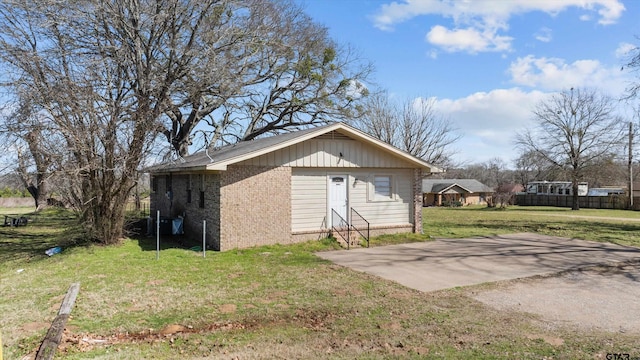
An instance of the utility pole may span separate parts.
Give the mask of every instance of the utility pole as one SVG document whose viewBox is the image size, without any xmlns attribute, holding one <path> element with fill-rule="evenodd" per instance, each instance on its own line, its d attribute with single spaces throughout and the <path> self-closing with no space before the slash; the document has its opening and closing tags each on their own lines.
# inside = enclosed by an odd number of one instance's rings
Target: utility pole
<svg viewBox="0 0 640 360">
<path fill-rule="evenodd" d="M 633 211 L 634 203 L 633 178 L 633 165 L 632 167 L 633 159 L 633 123 L 629 121 L 629 142 L 628 146 L 629 148 L 628 161 L 629 183 L 628 190 L 629 188 L 629 209 Z"/>
</svg>

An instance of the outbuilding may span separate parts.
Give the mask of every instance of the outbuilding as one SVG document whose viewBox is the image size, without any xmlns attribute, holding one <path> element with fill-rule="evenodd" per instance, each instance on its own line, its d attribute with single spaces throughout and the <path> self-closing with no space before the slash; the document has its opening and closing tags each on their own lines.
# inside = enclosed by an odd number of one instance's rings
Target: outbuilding
<svg viewBox="0 0 640 360">
<path fill-rule="evenodd" d="M 159 164 L 147 169 L 151 176 L 151 210 L 154 215 L 158 209 L 163 216 L 182 217 L 185 234 L 195 239 L 202 239 L 202 222 L 206 220 L 206 240 L 209 248 L 220 251 L 261 245 L 294 243 L 327 236 L 338 222 L 348 226 L 368 226 L 372 236 L 385 233 L 412 232 L 420 233 L 422 229 L 422 176 L 441 170 L 411 155 L 343 123 L 333 123 L 327 125 L 238 143 L 194 154 L 177 160 Z"/>
</svg>

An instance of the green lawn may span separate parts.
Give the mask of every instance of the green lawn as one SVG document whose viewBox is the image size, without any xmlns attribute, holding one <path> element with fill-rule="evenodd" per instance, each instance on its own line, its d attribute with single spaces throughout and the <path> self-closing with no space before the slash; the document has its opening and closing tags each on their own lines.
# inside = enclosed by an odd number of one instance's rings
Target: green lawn
<svg viewBox="0 0 640 360">
<path fill-rule="evenodd" d="M 88 244 L 80 240 L 71 215 L 61 211 L 49 211 L 43 214 L 31 215 L 28 227 L 0 229 L 0 323 L 5 359 L 17 359 L 36 350 L 71 283 L 80 282 L 81 288 L 69 322 L 67 336 L 58 357 L 68 359 L 98 358 L 103 359 L 299 358 L 334 359 L 371 358 L 508 358 L 531 359 L 590 358 L 610 352 L 628 352 L 640 349 L 640 340 L 633 335 L 590 332 L 568 327 L 555 330 L 537 321 L 535 316 L 516 312 L 501 312 L 485 306 L 469 297 L 474 288 L 460 288 L 430 293 L 421 293 L 382 279 L 336 266 L 315 256 L 313 252 L 339 248 L 335 242 L 326 240 L 288 246 L 271 246 L 220 253 L 208 252 L 207 257 L 164 240 L 160 258 L 156 261 L 155 240 L 143 237 L 125 240 L 121 245 L 105 247 Z M 637 244 L 630 234 L 639 230 L 640 224 L 625 220 L 597 220 L 558 216 L 576 214 L 562 209 L 514 208 L 503 211 L 469 208 L 452 209 L 430 208 L 424 210 L 425 234 L 421 236 L 405 236 L 405 241 L 425 241 L 431 238 L 485 235 L 509 232 L 536 231 L 563 236 Z M 634 212 L 592 212 L 580 209 L 579 216 L 639 218 Z M 372 239 L 372 246 L 402 241 L 403 235 Z M 64 248 L 63 253 L 50 257 L 43 254 L 46 249 L 58 245 Z M 544 342 L 544 336 L 562 337 L 564 344 L 559 346 Z M 182 326 L 180 334 L 161 334 L 170 325 Z"/>
<path fill-rule="evenodd" d="M 491 209 L 484 207 L 444 208 L 425 208 L 423 213 L 424 229 L 425 234 L 437 238 L 457 238 L 473 236 L 482 236 L 521 232 L 531 232 L 549 235 L 615 243 L 625 245 L 640 246 L 640 238 L 637 233 L 640 229 L 640 212 L 620 210 L 584 209 L 573 211 L 567 208 L 545 207 L 528 207 L 512 206 L 505 209 Z"/>
</svg>

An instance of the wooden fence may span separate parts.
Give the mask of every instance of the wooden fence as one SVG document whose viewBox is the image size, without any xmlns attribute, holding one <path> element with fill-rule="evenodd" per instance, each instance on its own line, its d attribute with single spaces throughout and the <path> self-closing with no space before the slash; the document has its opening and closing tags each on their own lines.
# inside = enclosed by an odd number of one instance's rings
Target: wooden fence
<svg viewBox="0 0 640 360">
<path fill-rule="evenodd" d="M 609 196 L 579 196 L 579 208 L 618 209 L 629 210 L 629 200 L 627 196 L 621 195 L 613 195 Z M 562 195 L 547 195 L 525 194 L 516 194 L 516 204 L 523 206 L 544 206 L 567 207 L 572 207 L 572 196 Z M 634 203 L 633 210 L 640 210 L 640 197 L 634 197 Z"/>
</svg>

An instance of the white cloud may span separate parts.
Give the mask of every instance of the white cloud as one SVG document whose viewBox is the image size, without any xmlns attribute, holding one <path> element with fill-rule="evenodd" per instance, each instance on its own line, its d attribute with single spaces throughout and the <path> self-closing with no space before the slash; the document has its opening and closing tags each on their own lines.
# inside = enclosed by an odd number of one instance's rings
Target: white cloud
<svg viewBox="0 0 640 360">
<path fill-rule="evenodd" d="M 453 28 L 447 28 L 441 24 L 433 26 L 426 38 L 430 42 L 449 51 L 468 51 L 473 53 L 483 51 L 507 51 L 511 49 L 512 38 L 503 34 L 499 36 L 499 31 L 507 31 L 509 18 L 514 15 L 537 11 L 541 11 L 553 16 L 569 8 L 574 7 L 582 9 L 588 12 L 582 15 L 581 19 L 591 18 L 590 14 L 595 12 L 599 15 L 598 23 L 605 25 L 615 23 L 625 10 L 624 5 L 618 0 L 581 0 L 547 1 L 516 0 L 502 1 L 457 1 L 435 0 L 404 0 L 383 4 L 377 13 L 372 18 L 375 26 L 383 30 L 392 30 L 395 25 L 418 16 L 434 15 L 452 19 L 454 23 Z M 480 45 L 470 40 L 477 39 L 481 41 Z M 541 41 L 548 37 L 542 36 Z"/>
<path fill-rule="evenodd" d="M 512 37 L 500 36 L 496 34 L 494 29 L 486 29 L 482 31 L 475 28 L 457 29 L 451 30 L 439 25 L 435 25 L 429 32 L 426 37 L 429 43 L 433 44 L 440 47 L 449 52 L 466 51 L 471 53 L 475 53 L 485 51 L 505 51 L 510 50 Z"/>
<path fill-rule="evenodd" d="M 565 90 L 572 87 L 591 87 L 598 88 L 615 97 L 623 94 L 627 80 L 627 74 L 623 73 L 618 66 L 612 67 L 606 67 L 596 60 L 578 60 L 572 63 L 566 63 L 564 59 L 543 57 L 539 58 L 529 55 L 512 62 L 508 71 L 512 77 L 511 81 L 518 85 L 541 88 L 550 91 L 556 91 Z"/>
<path fill-rule="evenodd" d="M 638 48 L 637 46 L 629 43 L 620 43 L 618 47 L 615 51 L 616 58 L 625 59 L 629 58 L 631 54 L 632 56 L 632 52 Z"/>
<path fill-rule="evenodd" d="M 579 19 L 582 21 L 586 21 L 584 22 L 591 21 L 592 19 L 591 15 L 587 14 L 584 14 L 579 17 Z"/>
<path fill-rule="evenodd" d="M 379 12 L 373 16 L 375 26 L 383 30 L 391 30 L 395 24 L 423 15 L 438 15 L 452 18 L 457 22 L 482 19 L 484 23 L 488 24 L 495 19 L 507 20 L 513 15 L 536 11 L 541 11 L 551 15 L 555 15 L 571 7 L 576 7 L 592 12 L 596 10 L 599 16 L 599 23 L 605 25 L 615 23 L 626 9 L 620 0 L 568 0 L 560 1 L 556 0 L 548 1 L 515 0 L 503 1 L 457 1 L 435 0 L 403 0 L 381 5 Z"/>
<path fill-rule="evenodd" d="M 587 2 L 588 6 L 592 6 L 598 3 L 602 3 L 602 5 L 597 12 L 602 16 L 598 22 L 603 25 L 608 25 L 616 23 L 616 21 L 622 14 L 626 10 L 623 4 L 617 0 L 603 0 L 598 2 L 596 1 L 591 2 Z"/>
<path fill-rule="evenodd" d="M 451 120 L 464 136 L 457 146 L 460 153 L 459 161 L 485 162 L 495 157 L 499 157 L 506 161 L 510 161 L 518 157 L 513 145 L 515 134 L 528 126 L 534 106 L 549 95 L 539 91 L 526 92 L 518 88 L 499 89 L 488 92 L 478 92 L 461 99 L 436 99 L 435 108 L 438 112 Z"/>
<path fill-rule="evenodd" d="M 550 42 L 552 39 L 552 32 L 551 28 L 543 27 L 534 35 L 535 39 L 542 42 Z"/>
</svg>

